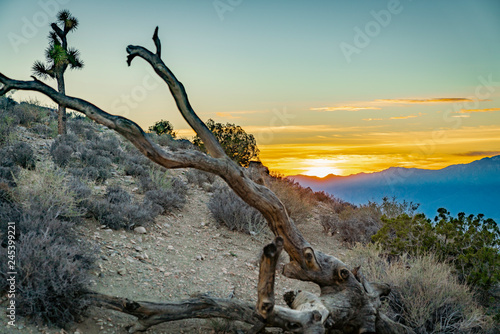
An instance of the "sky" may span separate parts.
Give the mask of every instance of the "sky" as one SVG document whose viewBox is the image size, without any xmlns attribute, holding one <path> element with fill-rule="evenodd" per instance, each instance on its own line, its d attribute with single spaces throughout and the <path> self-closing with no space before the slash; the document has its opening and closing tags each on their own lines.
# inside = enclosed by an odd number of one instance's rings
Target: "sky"
<svg viewBox="0 0 500 334">
<path fill-rule="evenodd" d="M 303 174 L 321 176 L 329 174 L 348 175 L 363 172 L 376 172 L 393 166 L 437 169 L 500 154 L 500 0 L 435 0 L 344 1 L 241 0 L 87 1 L 65 0 L 10 1 L 0 0 L 0 73 L 19 80 L 30 80 L 32 62 L 43 59 L 50 25 L 59 10 L 67 9 L 79 19 L 79 28 L 68 35 L 69 45 L 79 49 L 85 65 L 83 70 L 66 71 L 66 94 L 86 99 L 109 113 L 128 117 L 146 129 L 160 119 L 169 120 L 181 137 L 191 138 L 193 133 L 178 112 L 167 87 L 143 60 L 137 59 L 127 68 L 126 45 L 141 45 L 155 51 L 151 36 L 158 25 L 162 46 L 162 58 L 186 88 L 192 105 L 201 119 L 238 124 L 255 136 L 260 152 L 260 160 L 273 171 L 287 175 Z M 44 104 L 53 105 L 46 97 L 34 92 L 16 92 L 14 98 L 20 101 L 36 98 Z M 55 81 L 45 81 L 54 87 Z"/>
</svg>

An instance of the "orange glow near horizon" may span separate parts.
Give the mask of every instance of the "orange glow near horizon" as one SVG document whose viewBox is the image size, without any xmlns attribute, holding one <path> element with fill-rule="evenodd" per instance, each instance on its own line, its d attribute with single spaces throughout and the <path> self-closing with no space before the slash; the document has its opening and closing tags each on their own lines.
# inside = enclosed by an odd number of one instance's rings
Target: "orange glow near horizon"
<svg viewBox="0 0 500 334">
<path fill-rule="evenodd" d="M 336 167 L 336 163 L 334 160 L 322 159 L 312 159 L 309 161 L 304 161 L 302 165 L 308 170 L 301 174 L 312 176 L 320 177 L 321 178 L 331 174 L 341 175 L 342 171 Z"/>
<path fill-rule="evenodd" d="M 495 125 L 488 126 L 464 127 L 426 131 L 379 131 L 379 127 L 359 127 L 333 128 L 336 135 L 328 137 L 329 128 L 325 126 L 292 126 L 273 129 L 275 137 L 274 143 L 265 144 L 260 142 L 260 136 L 256 136 L 262 163 L 272 171 L 286 176 L 300 174 L 319 177 L 324 177 L 330 174 L 345 176 L 354 174 L 378 172 L 393 167 L 417 168 L 434 170 L 457 164 L 464 164 L 487 157 L 500 155 L 500 126 Z M 195 133 L 191 130 L 183 129 L 178 131 L 179 137 L 190 137 Z M 259 128 L 249 126 L 249 132 L 258 134 Z"/>
</svg>

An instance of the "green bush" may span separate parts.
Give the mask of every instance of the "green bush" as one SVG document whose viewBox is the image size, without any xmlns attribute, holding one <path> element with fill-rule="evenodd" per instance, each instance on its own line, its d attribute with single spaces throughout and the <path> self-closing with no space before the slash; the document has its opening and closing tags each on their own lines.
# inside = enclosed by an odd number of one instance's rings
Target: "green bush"
<svg viewBox="0 0 500 334">
<path fill-rule="evenodd" d="M 383 249 L 393 254 L 401 254 L 405 252 L 415 255 L 431 252 L 435 253 L 439 260 L 448 262 L 454 265 L 460 279 L 483 289 L 487 290 L 500 282 L 500 236 L 500 230 L 497 224 L 491 219 L 485 219 L 483 214 L 467 216 L 460 212 L 456 218 L 452 217 L 446 209 L 440 208 L 438 214 L 433 223 L 422 215 L 418 215 L 412 218 L 405 214 L 392 218 L 382 217 L 383 226 L 371 240 L 380 243 Z"/>
<path fill-rule="evenodd" d="M 248 167 L 251 160 L 254 159 L 258 159 L 259 151 L 254 136 L 251 134 L 247 134 L 241 127 L 234 124 L 228 123 L 225 125 L 221 123 L 217 123 L 210 119 L 206 123 L 208 128 L 214 135 L 228 156 L 240 165 L 244 167 Z M 193 143 L 203 151 L 206 152 L 205 146 L 199 137 L 195 136 Z"/>
<path fill-rule="evenodd" d="M 161 121 L 157 121 L 154 125 L 149 127 L 149 131 L 155 133 L 160 136 L 166 134 L 170 136 L 171 138 L 175 138 L 176 136 L 176 132 L 175 134 L 173 126 L 169 121 L 163 120 L 159 120 Z"/>
</svg>

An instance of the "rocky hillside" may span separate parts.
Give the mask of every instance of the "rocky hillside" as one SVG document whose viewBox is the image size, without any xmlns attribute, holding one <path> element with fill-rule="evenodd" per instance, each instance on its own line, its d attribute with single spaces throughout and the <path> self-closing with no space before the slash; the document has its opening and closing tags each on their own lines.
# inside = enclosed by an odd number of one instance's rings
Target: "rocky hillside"
<svg viewBox="0 0 500 334">
<path fill-rule="evenodd" d="M 95 247 L 97 255 L 96 267 L 92 270 L 91 289 L 107 294 L 125 297 L 136 300 L 163 301 L 185 299 L 204 292 L 217 297 L 231 296 L 251 301 L 256 299 L 256 287 L 258 275 L 258 261 L 262 247 L 274 237 L 265 229 L 258 233 L 247 234 L 230 230 L 215 221 L 207 206 L 213 194 L 207 184 L 196 184 L 188 181 L 188 170 L 167 171 L 168 177 L 178 177 L 187 188 L 186 202 L 181 209 L 169 210 L 155 217 L 154 221 L 135 231 L 126 229 L 114 230 L 92 218 L 84 219 L 74 226 L 81 240 L 89 240 Z M 7 322 L 4 311 L 0 314 L 3 333 L 126 333 L 124 328 L 134 318 L 120 313 L 91 307 L 86 316 L 70 328 L 60 329 L 39 325 L 34 325 L 25 319 L 18 317 L 14 328 L 4 326 Z M 103 196 L 110 186 L 119 186 L 132 196 L 135 201 L 142 203 L 144 197 L 139 179 L 130 175 L 115 165 L 104 183 L 90 182 L 93 197 Z M 221 332 L 232 325 L 221 320 L 190 320 L 160 325 L 151 329 L 146 333 L 206 333 Z M 57 168 L 52 161 L 51 150 L 55 140 L 45 135 L 36 133 L 21 125 L 17 130 L 17 139 L 29 145 L 35 152 L 37 167 L 47 163 L 53 168 Z M 317 219 L 318 212 L 316 208 L 299 227 L 310 241 L 322 251 L 343 256 L 343 252 L 332 237 L 325 234 Z M 306 289 L 317 292 L 316 286 L 290 280 L 278 275 L 276 291 L 280 295 L 291 289 Z M 101 137 L 114 136 L 113 131 L 98 127 Z M 285 304 L 278 295 L 279 303 Z M 8 298 L 3 297 L 4 305 Z"/>
</svg>

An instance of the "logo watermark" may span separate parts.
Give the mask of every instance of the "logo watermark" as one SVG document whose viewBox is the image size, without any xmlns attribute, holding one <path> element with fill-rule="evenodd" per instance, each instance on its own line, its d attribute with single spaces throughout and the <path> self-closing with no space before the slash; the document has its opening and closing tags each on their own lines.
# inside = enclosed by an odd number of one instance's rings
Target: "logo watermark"
<svg viewBox="0 0 500 334">
<path fill-rule="evenodd" d="M 70 0 L 39 0 L 37 3 L 41 10 L 37 11 L 30 19 L 25 16 L 21 18 L 23 24 L 20 33 L 10 32 L 8 33 L 7 37 L 16 54 L 20 51 L 20 46 L 28 43 L 30 39 L 34 38 L 38 35 L 40 28 L 48 26 L 53 18 L 54 18 L 61 9 L 61 5 L 67 4 Z"/>
<path fill-rule="evenodd" d="M 399 0 L 389 0 L 386 8 L 378 11 L 372 10 L 370 13 L 373 18 L 364 25 L 363 29 L 358 26 L 354 26 L 354 35 L 352 43 L 340 42 L 339 46 L 347 62 L 351 64 L 353 54 L 359 54 L 364 49 L 370 45 L 371 41 L 379 35 L 383 29 L 387 27 L 391 23 L 394 16 L 398 15 L 402 12 L 404 7 Z"/>
<path fill-rule="evenodd" d="M 131 109 L 137 108 L 141 102 L 145 100 L 148 96 L 150 92 L 158 88 L 162 84 L 166 85 L 164 81 L 157 75 L 148 68 L 146 70 L 147 74 L 143 78 L 140 84 L 133 87 L 128 94 L 121 94 L 119 98 L 115 99 L 111 104 L 111 113 L 125 117 L 129 115 Z"/>
<path fill-rule="evenodd" d="M 215 10 L 221 21 L 223 21 L 225 17 L 224 17 L 227 12 L 233 12 L 236 7 L 240 6 L 243 2 L 243 0 L 214 0 L 212 3 Z"/>
<path fill-rule="evenodd" d="M 282 127 L 290 125 L 292 119 L 293 119 L 297 116 L 288 112 L 286 107 L 283 107 L 281 111 L 275 108 L 272 109 L 272 116 L 269 122 L 269 127 L 265 127 L 259 130 L 260 131 L 256 134 L 256 138 L 259 144 L 268 144 L 272 142 L 274 138 L 275 129 L 278 127 Z"/>
</svg>

